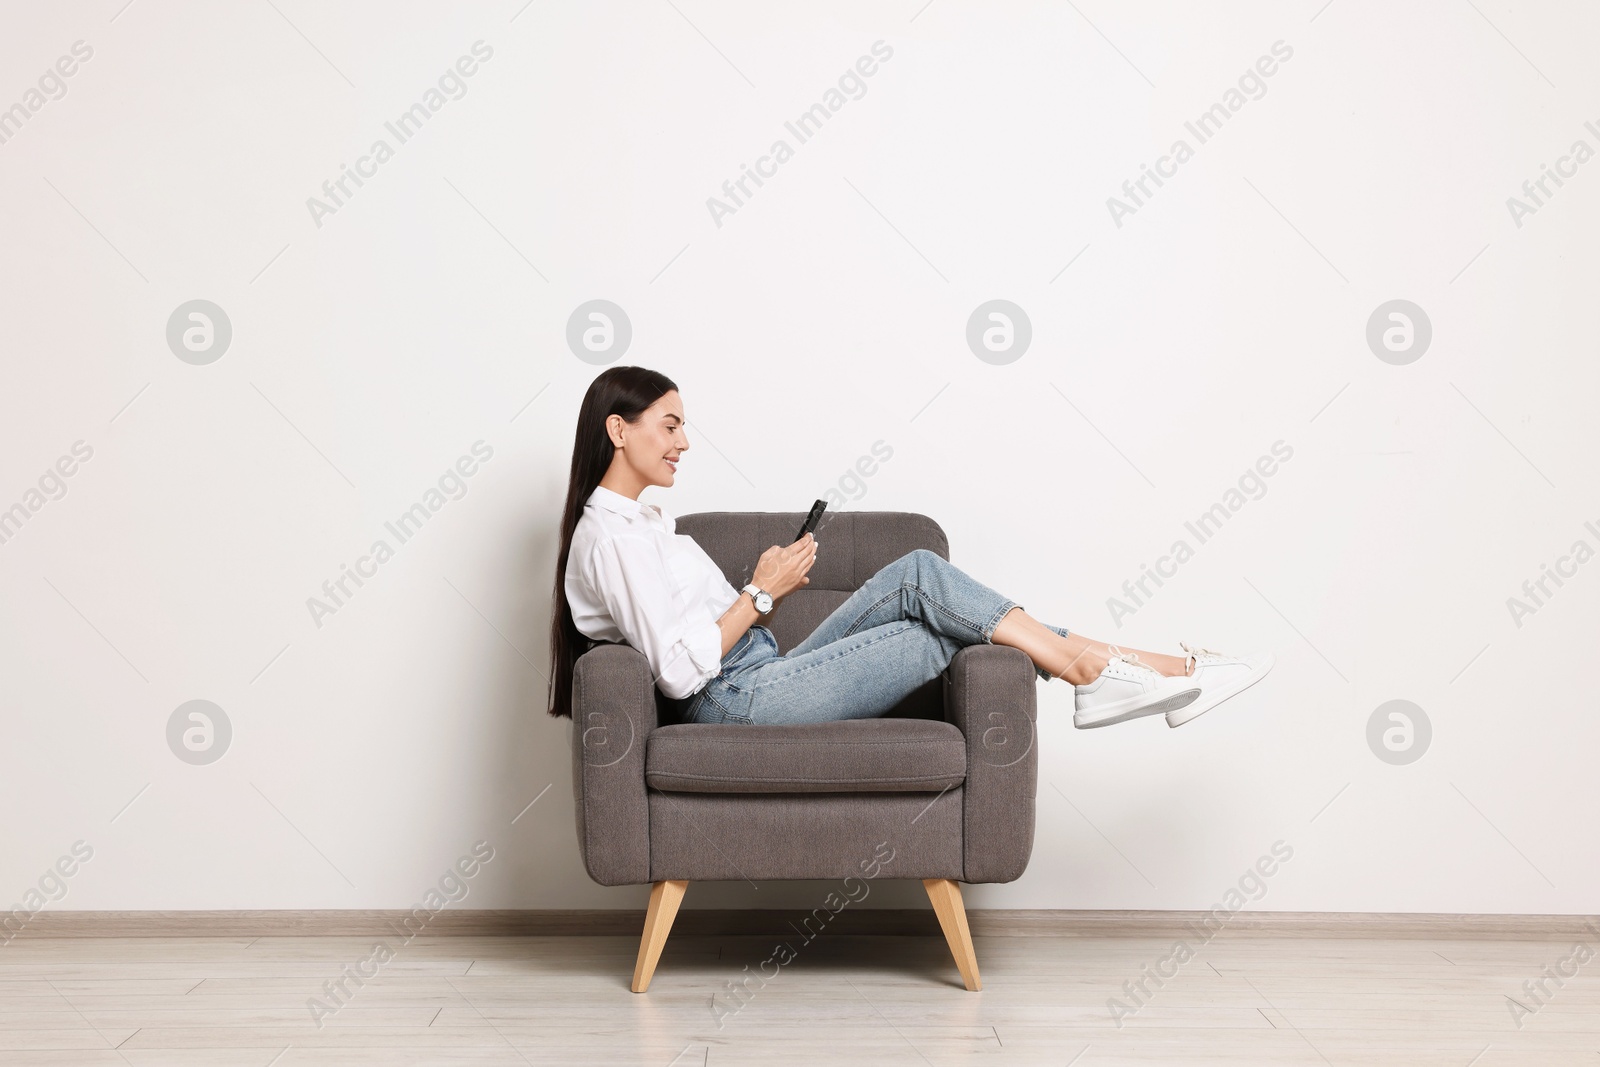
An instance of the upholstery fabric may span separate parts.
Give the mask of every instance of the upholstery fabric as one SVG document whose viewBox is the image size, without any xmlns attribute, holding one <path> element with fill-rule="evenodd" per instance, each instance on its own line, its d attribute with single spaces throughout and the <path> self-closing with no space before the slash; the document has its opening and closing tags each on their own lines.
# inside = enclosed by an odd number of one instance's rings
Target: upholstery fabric
<svg viewBox="0 0 1600 1067">
<path fill-rule="evenodd" d="M 724 880 L 862 878 L 861 862 L 871 861 L 882 842 L 893 850 L 893 859 L 882 866 L 881 878 L 963 878 L 960 787 L 941 794 L 875 793 L 782 795 L 663 793 L 652 791 L 650 807 L 651 879 Z"/>
<path fill-rule="evenodd" d="M 670 792 L 745 793 L 900 792 L 939 792 L 962 783 L 966 773 L 967 743 L 960 729 L 948 723 L 908 719 L 868 719 L 799 726 L 673 725 L 656 730 L 649 739 L 645 765 L 646 781 L 652 788 Z"/>
<path fill-rule="evenodd" d="M 572 756 L 575 813 L 580 849 L 589 876 L 602 886 L 649 882 L 649 819 L 644 770 L 647 741 L 657 722 L 656 690 L 648 662 L 642 653 L 626 645 L 601 642 L 578 659 L 574 670 Z"/>
<path fill-rule="evenodd" d="M 1027 866 L 1034 840 L 1038 751 L 1037 738 L 1037 676 L 1028 655 L 1014 647 L 987 644 L 964 647 L 956 653 L 944 675 L 947 719 L 964 735 L 967 748 L 967 783 L 963 825 L 965 844 L 965 873 L 961 880 L 971 883 L 1008 882 L 1019 878 Z"/>
</svg>

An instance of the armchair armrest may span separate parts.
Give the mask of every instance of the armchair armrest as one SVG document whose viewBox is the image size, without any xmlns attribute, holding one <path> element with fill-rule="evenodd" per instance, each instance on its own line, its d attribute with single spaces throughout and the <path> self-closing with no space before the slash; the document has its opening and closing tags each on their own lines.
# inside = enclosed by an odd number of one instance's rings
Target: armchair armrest
<svg viewBox="0 0 1600 1067">
<path fill-rule="evenodd" d="M 945 719 L 963 732 L 967 746 L 967 774 L 964 789 L 963 833 L 964 878 L 967 883 L 1010 882 L 1021 876 L 1030 858 L 1034 836 L 1038 750 L 1036 742 L 1038 674 L 1028 656 L 1018 648 L 979 643 L 959 649 L 944 673 Z"/>
<path fill-rule="evenodd" d="M 658 723 L 653 675 L 644 654 L 626 644 L 600 643 L 585 653 L 575 662 L 572 700 L 573 718 L 572 741 L 573 785 L 578 843 L 585 867 L 591 878 L 600 885 L 630 885 L 650 882 L 649 814 L 644 773 L 647 739 Z"/>
</svg>

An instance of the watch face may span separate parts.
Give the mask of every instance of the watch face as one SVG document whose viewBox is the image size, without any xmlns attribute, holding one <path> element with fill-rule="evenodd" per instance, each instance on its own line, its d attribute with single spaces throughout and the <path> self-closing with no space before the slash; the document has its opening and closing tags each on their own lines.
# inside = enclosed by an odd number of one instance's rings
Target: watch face
<svg viewBox="0 0 1600 1067">
<path fill-rule="evenodd" d="M 770 611 L 772 607 L 772 597 L 768 594 L 764 592 L 757 595 L 755 599 L 758 610 L 764 614 Z"/>
</svg>

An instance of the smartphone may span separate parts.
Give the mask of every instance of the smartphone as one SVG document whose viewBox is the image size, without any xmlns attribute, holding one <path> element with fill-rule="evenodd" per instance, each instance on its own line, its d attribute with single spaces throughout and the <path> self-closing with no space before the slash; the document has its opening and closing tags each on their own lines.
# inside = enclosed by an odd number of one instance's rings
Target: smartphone
<svg viewBox="0 0 1600 1067">
<path fill-rule="evenodd" d="M 826 501 L 818 498 L 814 503 L 804 524 L 794 540 L 797 541 L 804 537 L 808 532 L 814 532 L 827 506 Z"/>
</svg>

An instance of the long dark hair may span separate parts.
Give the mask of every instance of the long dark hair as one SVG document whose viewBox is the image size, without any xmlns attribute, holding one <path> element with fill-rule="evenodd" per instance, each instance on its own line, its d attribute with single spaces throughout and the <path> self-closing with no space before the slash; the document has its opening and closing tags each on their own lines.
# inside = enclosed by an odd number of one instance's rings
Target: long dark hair
<svg viewBox="0 0 1600 1067">
<path fill-rule="evenodd" d="M 553 716 L 571 717 L 571 694 L 575 662 L 592 642 L 576 628 L 565 592 L 565 578 L 573 534 L 586 501 L 609 468 L 616 451 L 604 425 L 611 414 L 620 415 L 628 424 L 637 422 L 642 413 L 668 392 L 679 387 L 660 372 L 637 366 L 619 366 L 606 369 L 595 378 L 584 396 L 577 421 L 567 495 L 563 514 L 554 586 L 551 634 L 551 684 L 548 711 Z"/>
</svg>

